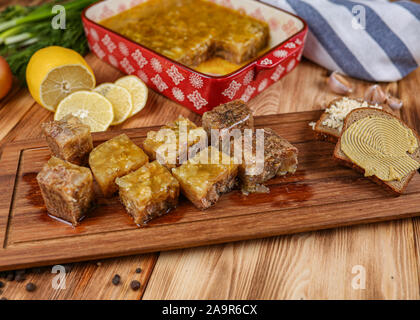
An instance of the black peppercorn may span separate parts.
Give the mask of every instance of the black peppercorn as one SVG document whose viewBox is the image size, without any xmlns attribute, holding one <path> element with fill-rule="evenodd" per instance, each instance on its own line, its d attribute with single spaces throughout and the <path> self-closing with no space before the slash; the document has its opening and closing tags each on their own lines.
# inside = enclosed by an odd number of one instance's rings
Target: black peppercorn
<svg viewBox="0 0 420 320">
<path fill-rule="evenodd" d="M 26 281 L 24 280 L 26 279 L 24 274 L 20 273 L 17 273 L 15 277 L 15 281 L 20 282 Z"/>
<path fill-rule="evenodd" d="M 32 292 L 36 290 L 36 285 L 32 283 L 28 283 L 26 286 L 26 290 L 29 292 Z"/>
<path fill-rule="evenodd" d="M 118 285 L 120 283 L 121 277 L 117 274 L 115 275 L 114 276 L 112 280 L 112 282 L 114 285 Z"/>
<path fill-rule="evenodd" d="M 136 291 L 140 289 L 141 285 L 139 281 L 135 280 L 133 280 L 130 285 L 132 290 Z"/>
<path fill-rule="evenodd" d="M 14 272 L 9 272 L 6 277 L 7 281 L 13 281 L 15 277 L 15 276 Z"/>
</svg>

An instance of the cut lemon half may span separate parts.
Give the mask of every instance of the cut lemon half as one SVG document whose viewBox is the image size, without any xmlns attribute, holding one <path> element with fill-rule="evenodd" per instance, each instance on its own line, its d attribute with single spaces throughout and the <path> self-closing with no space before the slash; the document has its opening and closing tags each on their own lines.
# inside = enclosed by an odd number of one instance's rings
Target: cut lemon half
<svg viewBox="0 0 420 320">
<path fill-rule="evenodd" d="M 147 101 L 148 95 L 148 89 L 146 85 L 142 80 L 137 77 L 133 75 L 129 75 L 121 78 L 116 81 L 115 84 L 124 88 L 129 91 L 131 95 L 133 103 L 133 108 L 130 116 L 134 115 L 141 111 L 145 106 Z"/>
<path fill-rule="evenodd" d="M 112 103 L 107 99 L 98 93 L 90 91 L 76 91 L 65 98 L 59 103 L 53 120 L 60 120 L 67 115 L 71 114 L 79 118 L 84 123 L 90 126 L 92 132 L 106 131 L 111 124 L 114 118 L 113 107 Z"/>
<path fill-rule="evenodd" d="M 116 125 L 120 124 L 126 120 L 131 114 L 133 104 L 132 103 L 132 99 L 130 93 L 124 88 L 111 83 L 104 83 L 95 88 L 94 91 L 102 95 L 112 103 L 114 112 L 114 119 L 111 125 Z"/>
<path fill-rule="evenodd" d="M 80 54 L 73 50 L 56 46 L 51 46 L 39 50 L 33 54 L 28 64 L 26 72 L 26 78 L 29 90 L 33 98 L 42 106 L 49 110 L 54 112 L 60 101 L 73 92 L 81 90 L 89 90 L 94 88 L 96 83 L 95 77 L 93 71 Z"/>
</svg>

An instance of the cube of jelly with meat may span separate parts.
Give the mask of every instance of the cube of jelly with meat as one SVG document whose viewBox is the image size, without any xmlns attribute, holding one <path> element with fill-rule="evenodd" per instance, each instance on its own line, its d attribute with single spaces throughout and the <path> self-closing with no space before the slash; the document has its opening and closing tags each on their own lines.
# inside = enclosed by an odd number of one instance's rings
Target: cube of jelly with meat
<svg viewBox="0 0 420 320">
<path fill-rule="evenodd" d="M 298 149 L 285 139 L 280 136 L 273 130 L 269 128 L 254 130 L 248 144 L 245 136 L 244 141 L 244 158 L 242 163 L 239 168 L 239 177 L 241 184 L 243 193 L 267 192 L 270 190 L 262 184 L 276 176 L 280 176 L 295 172 L 298 164 Z M 260 139 L 261 151 L 258 151 L 258 142 Z M 257 152 L 261 152 L 261 156 L 257 156 Z M 262 133 L 259 135 L 258 130 Z"/>
<path fill-rule="evenodd" d="M 195 155 L 195 157 L 178 167 L 172 169 L 172 173 L 179 182 L 183 193 L 196 207 L 202 210 L 206 209 L 215 204 L 219 199 L 222 194 L 231 191 L 236 185 L 236 178 L 238 170 L 238 165 L 233 163 L 233 159 L 229 156 L 210 146 Z"/>
<path fill-rule="evenodd" d="M 89 157 L 89 164 L 96 180 L 102 192 L 105 197 L 110 197 L 119 189 L 115 183 L 115 179 L 136 170 L 148 162 L 148 157 L 141 148 L 132 142 L 126 134 L 121 134 L 101 144 L 94 148 Z"/>
<path fill-rule="evenodd" d="M 116 183 L 119 188 L 119 196 L 127 211 L 132 217 L 134 221 L 137 225 L 143 225 L 152 219 L 167 214 L 171 209 L 177 206 L 179 194 L 179 183 L 171 174 L 166 167 L 162 166 L 159 162 L 154 161 L 143 166 L 139 169 L 125 176 L 116 179 Z"/>
<path fill-rule="evenodd" d="M 53 156 L 38 174 L 37 179 L 47 210 L 50 215 L 68 222 L 75 226 L 84 218 L 92 204 L 94 199 L 93 178 L 92 174 L 89 168 L 78 166 Z"/>
<path fill-rule="evenodd" d="M 260 21 L 250 19 L 249 17 L 244 16 L 240 19 L 237 19 L 229 22 L 223 30 L 223 34 L 218 37 L 215 42 L 216 50 L 216 55 L 236 64 L 241 64 L 257 56 L 268 44 L 270 36 L 270 32 L 268 24 Z"/>
<path fill-rule="evenodd" d="M 76 117 L 72 115 L 68 115 L 61 120 L 48 122 L 42 124 L 42 130 L 52 154 L 54 156 L 78 165 L 83 165 L 87 163 L 89 154 L 93 148 L 92 138 L 89 126 L 84 124 Z"/>
<path fill-rule="evenodd" d="M 203 142 L 207 147 L 207 139 L 205 131 L 201 127 L 197 127 L 192 121 L 181 116 L 178 119 L 165 125 L 158 131 L 151 131 L 147 133 L 147 137 L 142 144 L 145 151 L 152 160 L 157 160 L 169 169 L 178 166 L 187 160 L 189 154 L 194 154 L 199 145 Z"/>
<path fill-rule="evenodd" d="M 202 121 L 202 125 L 210 138 L 211 136 L 211 129 L 218 129 L 221 137 L 226 134 L 229 134 L 231 130 L 236 129 L 242 130 L 245 129 L 254 129 L 254 121 L 251 109 L 241 100 L 236 100 L 219 106 L 203 114 Z"/>
</svg>

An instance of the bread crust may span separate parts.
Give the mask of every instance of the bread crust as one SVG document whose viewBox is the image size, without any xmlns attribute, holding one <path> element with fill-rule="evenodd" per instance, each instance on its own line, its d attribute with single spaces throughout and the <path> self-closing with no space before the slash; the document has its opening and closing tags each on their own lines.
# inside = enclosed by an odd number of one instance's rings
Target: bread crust
<svg viewBox="0 0 420 320">
<path fill-rule="evenodd" d="M 342 132 L 343 132 L 350 126 L 350 122 L 354 113 L 358 113 L 366 111 L 371 112 L 377 112 L 385 114 L 389 116 L 398 120 L 403 126 L 412 130 L 414 134 L 417 139 L 419 146 L 413 154 L 418 156 L 420 153 L 420 137 L 418 133 L 410 126 L 405 123 L 400 119 L 391 113 L 383 110 L 378 109 L 366 108 L 359 108 L 350 112 L 345 119 Z M 413 172 L 406 176 L 404 184 L 400 189 L 397 189 L 388 182 L 384 181 L 373 175 L 373 176 L 366 177 L 375 183 L 383 187 L 392 194 L 396 196 L 403 194 L 411 180 L 417 172 L 417 170 L 413 170 Z M 342 152 L 341 147 L 341 136 L 340 136 L 334 150 L 333 156 L 333 160 L 342 165 L 349 167 L 354 170 L 364 175 L 365 174 L 365 170 L 351 161 L 348 157 L 343 154 L 341 155 Z"/>
<path fill-rule="evenodd" d="M 329 142 L 333 143 L 337 143 L 340 134 L 337 129 L 328 128 L 323 125 L 322 123 L 327 117 L 328 119 L 329 114 L 324 111 L 320 118 L 316 123 L 314 129 L 315 135 L 317 140 Z M 327 109 L 331 107 L 334 103 L 344 98 L 342 97 L 338 98 L 336 98 L 329 102 L 329 103 L 326 108 Z"/>
<path fill-rule="evenodd" d="M 322 124 L 323 121 L 329 117 L 328 113 L 324 112 L 316 123 L 314 128 L 315 136 L 317 140 L 329 142 L 333 143 L 337 143 L 339 138 L 341 134 L 338 129 L 330 128 Z M 330 108 L 334 103 L 344 98 L 345 97 L 341 97 L 332 100 L 328 105 L 326 109 Z M 382 110 L 390 111 L 389 107 L 381 103 Z M 349 99 L 355 100 L 361 103 L 366 102 L 362 99 L 358 98 L 349 98 Z M 366 108 L 369 109 L 371 108 Z M 344 124 L 343 127 L 344 129 Z"/>
</svg>

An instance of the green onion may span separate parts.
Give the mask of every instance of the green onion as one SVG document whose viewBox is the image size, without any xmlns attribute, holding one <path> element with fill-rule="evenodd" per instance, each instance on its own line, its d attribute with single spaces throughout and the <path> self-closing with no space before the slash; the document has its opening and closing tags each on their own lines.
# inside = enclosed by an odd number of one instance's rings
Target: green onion
<svg viewBox="0 0 420 320">
<path fill-rule="evenodd" d="M 21 33 L 21 34 L 13 36 L 8 37 L 4 40 L 4 44 L 7 45 L 9 45 L 24 41 L 31 39 L 34 35 L 30 33 Z"/>
</svg>

